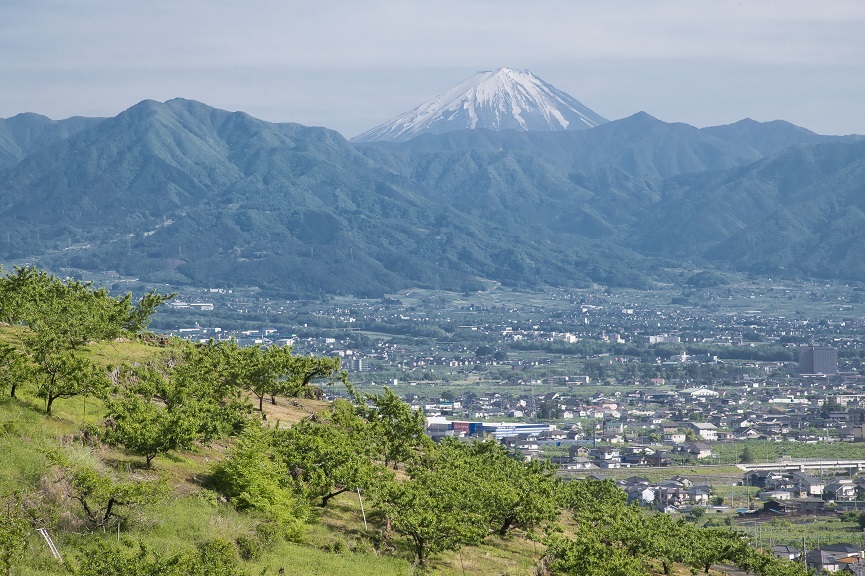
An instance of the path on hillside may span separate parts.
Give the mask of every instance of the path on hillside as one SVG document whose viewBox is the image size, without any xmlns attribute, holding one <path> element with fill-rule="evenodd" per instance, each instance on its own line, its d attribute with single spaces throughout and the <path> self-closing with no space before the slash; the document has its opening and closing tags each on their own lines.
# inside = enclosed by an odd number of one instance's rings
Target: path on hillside
<svg viewBox="0 0 865 576">
<path fill-rule="evenodd" d="M 749 572 L 744 571 L 734 566 L 726 565 L 712 565 L 710 568 L 728 576 L 753 576 L 753 574 Z"/>
</svg>

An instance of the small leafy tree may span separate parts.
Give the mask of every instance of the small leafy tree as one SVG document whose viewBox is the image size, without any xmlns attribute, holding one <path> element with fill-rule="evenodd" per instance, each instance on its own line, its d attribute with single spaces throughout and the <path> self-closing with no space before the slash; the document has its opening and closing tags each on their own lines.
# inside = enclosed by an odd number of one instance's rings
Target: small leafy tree
<svg viewBox="0 0 865 576">
<path fill-rule="evenodd" d="M 593 533 L 588 531 L 580 531 L 578 537 L 571 539 L 558 536 L 547 540 L 547 549 L 546 564 L 557 574 L 577 574 L 581 576 L 644 576 L 646 572 L 641 561 L 628 554 L 625 550 L 605 543 Z"/>
<path fill-rule="evenodd" d="M 409 462 L 417 455 L 430 448 L 433 443 L 425 433 L 423 412 L 415 411 L 387 387 L 381 395 L 363 397 L 358 405 L 358 414 L 369 423 L 377 453 L 383 460 L 386 466 Z"/>
<path fill-rule="evenodd" d="M 291 373 L 294 362 L 290 348 L 273 346 L 263 349 L 257 346 L 241 348 L 233 342 L 226 347 L 229 363 L 229 378 L 232 384 L 253 394 L 258 400 L 258 409 L 262 412 L 264 398 L 268 396 L 274 396 L 285 391 L 286 387 L 285 381 Z"/>
<path fill-rule="evenodd" d="M 148 386 L 155 391 L 153 397 L 164 403 L 167 409 L 185 411 L 193 415 L 198 423 L 199 441 L 206 443 L 239 432 L 247 425 L 251 407 L 237 387 L 233 385 L 227 375 L 230 371 L 231 356 L 226 353 L 225 345 L 212 342 L 206 344 L 185 346 L 179 354 L 172 354 L 165 358 L 161 365 L 153 366 L 146 380 Z"/>
<path fill-rule="evenodd" d="M 69 279 L 65 281 L 32 267 L 20 267 L 15 272 L 0 279 L 0 321 L 11 322 L 22 322 L 34 332 L 56 341 L 56 346 L 60 348 L 75 349 L 92 341 L 107 340 L 118 337 L 125 333 L 134 333 L 145 329 L 154 311 L 160 305 L 174 296 L 150 292 L 141 298 L 137 305 L 133 305 L 131 294 L 113 298 L 105 288 L 94 289 L 91 284 Z"/>
<path fill-rule="evenodd" d="M 455 464 L 446 468 L 432 468 L 418 466 L 413 469 L 410 480 L 388 483 L 377 497 L 378 503 L 396 531 L 407 537 L 412 544 L 418 564 L 423 565 L 430 555 L 447 550 L 456 550 L 463 546 L 480 543 L 487 533 L 487 526 L 479 501 L 471 496 L 468 482 L 472 475 L 468 462 L 464 461 L 459 465 Z"/>
<path fill-rule="evenodd" d="M 70 572 L 75 576 L 245 576 L 245 572 L 240 568 L 236 550 L 231 543 L 220 539 L 213 539 L 199 545 L 195 551 L 170 555 L 161 555 L 157 553 L 151 553 L 140 543 L 137 552 L 129 550 L 129 546 L 108 544 L 103 542 L 88 547 L 79 555 L 77 564 L 69 567 Z"/>
<path fill-rule="evenodd" d="M 287 379 L 281 380 L 278 389 L 277 394 L 289 396 L 314 396 L 310 389 L 311 383 L 316 380 L 325 379 L 332 383 L 338 380 L 345 384 L 352 394 L 351 388 L 347 380 L 347 374 L 344 370 L 340 370 L 340 357 L 331 358 L 320 356 L 292 356 L 289 363 L 290 375 Z M 275 405 L 275 399 L 272 395 L 271 400 Z"/>
<path fill-rule="evenodd" d="M 303 520 L 307 515 L 307 509 L 293 494 L 289 482 L 290 476 L 287 472 L 283 463 L 272 449 L 274 431 L 251 426 L 242 433 L 235 444 L 230 448 L 225 458 L 213 467 L 211 481 L 214 487 L 226 496 L 239 510 L 252 509 L 259 510 L 276 522 L 286 537 L 293 538 L 299 536 Z"/>
<path fill-rule="evenodd" d="M 189 449 L 199 437 L 198 424 L 189 414 L 181 410 L 169 410 L 154 403 L 152 399 L 139 396 L 129 390 L 124 390 L 119 397 L 109 401 L 107 408 L 108 415 L 102 435 L 103 440 L 112 445 L 122 445 L 127 451 L 145 458 L 146 466 L 150 468 L 155 457 L 173 450 Z"/>
<path fill-rule="evenodd" d="M 160 295 L 152 292 L 144 296 L 137 305 L 133 305 L 131 293 L 121 297 L 112 297 L 104 288 L 96 289 L 89 284 L 69 279 L 63 281 L 47 273 L 31 267 L 22 267 L 0 279 L 0 321 L 25 324 L 26 328 L 17 333 L 20 349 L 27 358 L 25 371 L 16 364 L 20 359 L 7 355 L 0 359 L 1 364 L 12 367 L 18 376 L 25 374 L 35 382 L 37 395 L 46 400 L 46 411 L 49 415 L 55 399 L 83 395 L 101 396 L 107 386 L 107 380 L 98 367 L 79 353 L 80 348 L 92 342 L 112 339 L 144 329 L 156 307 L 174 295 Z"/>
<path fill-rule="evenodd" d="M 687 531 L 687 537 L 684 541 L 689 551 L 687 562 L 693 569 L 703 569 L 708 575 L 711 565 L 730 561 L 738 564 L 742 558 L 748 558 L 750 547 L 739 535 L 726 529 L 710 528 L 694 529 Z"/>
<path fill-rule="evenodd" d="M 689 546 L 689 531 L 693 528 L 685 523 L 684 519 L 673 520 L 669 515 L 658 513 L 646 519 L 644 534 L 648 541 L 646 553 L 649 557 L 656 558 L 661 562 L 664 574 L 671 574 L 674 563 L 681 563 L 688 559 L 690 553 Z"/>
<path fill-rule="evenodd" d="M 156 502 L 165 496 L 167 489 L 165 482 L 160 479 L 129 477 L 123 478 L 109 472 L 105 472 L 87 464 L 78 464 L 71 461 L 62 452 L 50 452 L 47 457 L 61 469 L 70 487 L 69 497 L 80 503 L 87 521 L 92 528 L 102 527 L 126 519 L 128 513 L 144 505 Z"/>
<path fill-rule="evenodd" d="M 31 372 L 36 384 L 36 396 L 45 399 L 45 406 L 46 414 L 51 414 L 54 401 L 58 399 L 69 398 L 82 395 L 86 396 L 105 397 L 109 384 L 105 369 L 86 358 L 71 351 L 61 351 L 39 348 L 33 354 L 35 367 Z"/>
<path fill-rule="evenodd" d="M 374 462 L 372 458 L 369 428 L 351 410 L 350 404 L 344 400 L 335 402 L 333 410 L 320 415 L 317 422 L 303 421 L 289 429 L 277 433 L 275 445 L 282 461 L 301 489 L 309 498 L 319 500 L 321 507 L 326 506 L 330 499 L 346 491 L 364 490 L 377 486 L 392 476 L 383 466 Z"/>
<path fill-rule="evenodd" d="M 122 445 L 129 451 L 144 457 L 149 468 L 155 457 L 173 450 L 187 450 L 197 443 L 206 443 L 238 432 L 244 428 L 251 408 L 241 397 L 238 389 L 225 382 L 222 350 L 217 346 L 208 345 L 199 347 L 189 345 L 178 355 L 172 355 L 147 365 L 132 367 L 121 367 L 118 371 L 118 380 L 121 385 L 119 393 L 107 403 L 107 415 L 101 435 L 106 442 L 113 445 Z"/>
<path fill-rule="evenodd" d="M 10 397 L 15 398 L 19 384 L 29 378 L 29 362 L 25 352 L 21 346 L 5 341 L 0 341 L 0 391 L 5 390 L 8 386 L 10 393 Z"/>
<path fill-rule="evenodd" d="M 448 467 L 455 461 L 461 466 L 461 460 L 467 460 L 473 477 L 469 482 L 474 497 L 478 499 L 491 532 L 504 536 L 513 528 L 520 528 L 529 531 L 554 521 L 558 517 L 560 508 L 558 504 L 559 482 L 553 466 L 539 461 L 525 462 L 516 460 L 505 447 L 494 441 L 477 442 L 465 444 L 460 442 L 444 440 L 432 456 L 431 466 Z"/>
</svg>

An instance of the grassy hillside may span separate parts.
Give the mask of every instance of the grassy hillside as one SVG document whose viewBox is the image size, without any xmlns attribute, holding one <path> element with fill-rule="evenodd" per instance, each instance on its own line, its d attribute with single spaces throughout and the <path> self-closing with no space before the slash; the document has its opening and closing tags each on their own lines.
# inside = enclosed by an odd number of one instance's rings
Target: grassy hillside
<svg viewBox="0 0 865 576">
<path fill-rule="evenodd" d="M 73 500 L 43 451 L 60 448 L 72 458 L 131 475 L 142 475 L 141 460 L 100 445 L 87 446 L 81 437 L 82 421 L 95 425 L 102 418 L 102 405 L 90 399 L 85 417 L 83 399 L 71 399 L 57 405 L 53 416 L 45 416 L 39 400 L 25 396 L 19 399 L 0 398 L 0 498 L 21 490 L 50 510 L 44 517 L 50 521 L 49 531 L 68 565 L 79 565 L 88 546 L 118 545 L 132 556 L 143 546 L 152 554 L 166 556 L 195 550 L 198 545 L 216 538 L 231 542 L 253 535 L 262 518 L 259 514 L 239 512 L 202 485 L 213 463 L 221 457 L 224 444 L 157 459 L 154 470 L 146 474 L 164 478 L 171 489 L 162 501 L 141 508 L 114 529 L 89 531 L 83 526 L 79 504 Z M 368 528 L 364 529 L 364 519 L 357 493 L 346 493 L 335 498 L 327 509 L 317 510 L 297 543 L 278 539 L 262 550 L 260 557 L 239 563 L 246 574 L 327 575 L 360 575 L 392 576 L 425 573 L 448 575 L 534 575 L 545 547 L 519 535 L 502 538 L 493 535 L 482 545 L 468 547 L 433 558 L 424 571 L 413 565 L 413 555 L 406 543 L 397 537 L 382 545 L 383 520 L 366 507 Z M 53 558 L 41 537 L 35 531 L 29 535 L 27 552 L 13 574 L 24 576 L 69 574 L 63 564 Z M 297 420 L 322 407 L 321 401 L 297 400 L 266 408 L 270 419 Z M 151 352 L 148 347 L 138 344 L 129 347 L 143 356 Z M 687 574 L 685 567 L 678 567 L 674 574 Z"/>
<path fill-rule="evenodd" d="M 190 451 L 156 458 L 153 471 L 144 470 L 142 459 L 87 439 L 82 430 L 102 423 L 105 405 L 99 400 L 77 397 L 56 402 L 52 416 L 44 415 L 44 402 L 24 391 L 16 398 L 0 397 L 0 500 L 21 492 L 27 501 L 39 509 L 40 523 L 46 526 L 67 563 L 76 566 L 88 545 L 119 544 L 135 554 L 141 545 L 154 554 L 166 556 L 195 549 L 200 543 L 217 538 L 232 542 L 253 534 L 262 517 L 254 512 L 240 512 L 204 485 L 213 464 L 221 458 L 227 442 Z M 368 529 L 364 529 L 363 515 L 356 492 L 336 496 L 327 509 L 316 510 L 297 542 L 276 539 L 253 560 L 241 562 L 241 568 L 248 574 L 276 574 L 282 568 L 285 574 L 307 575 L 354 574 L 400 575 L 413 573 L 411 552 L 399 538 L 375 550 L 381 540 L 382 522 L 366 508 Z M 67 482 L 47 455 L 58 450 L 73 462 L 84 462 L 122 477 L 163 478 L 169 490 L 161 501 L 140 507 L 119 524 L 108 529 L 90 531 L 84 521 L 80 503 L 73 499 Z M 543 549 L 522 537 L 490 539 L 488 544 L 441 556 L 433 560 L 429 570 L 443 574 L 530 574 Z M 14 574 L 66 574 L 65 566 L 53 559 L 46 544 L 38 534 L 32 531 L 27 540 L 28 550 Z M 90 350 L 92 357 L 114 366 L 121 360 L 142 360 L 164 351 L 159 345 L 124 341 L 99 344 Z M 264 410 L 269 422 L 290 425 L 326 407 L 323 401 L 279 398 L 276 406 L 266 403 Z"/>
</svg>

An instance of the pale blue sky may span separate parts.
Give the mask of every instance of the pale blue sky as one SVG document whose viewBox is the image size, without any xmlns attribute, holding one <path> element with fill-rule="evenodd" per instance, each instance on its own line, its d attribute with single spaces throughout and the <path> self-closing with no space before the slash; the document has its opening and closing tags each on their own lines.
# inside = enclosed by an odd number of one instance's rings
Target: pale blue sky
<svg viewBox="0 0 865 576">
<path fill-rule="evenodd" d="M 680 121 L 699 126 L 729 123 L 747 117 L 759 120 L 784 119 L 821 133 L 865 133 L 865 1 L 761 0 L 757 1 L 679 0 L 584 1 L 580 0 L 343 0 L 250 0 L 2 0 L 0 8 L 0 118 L 31 110 L 55 118 L 114 115 L 143 99 L 191 98 L 222 109 L 242 110 L 262 119 L 331 127 L 350 137 L 405 111 L 480 70 L 501 67 L 526 68 L 608 118 L 617 119 L 643 110 L 665 121 Z"/>
</svg>

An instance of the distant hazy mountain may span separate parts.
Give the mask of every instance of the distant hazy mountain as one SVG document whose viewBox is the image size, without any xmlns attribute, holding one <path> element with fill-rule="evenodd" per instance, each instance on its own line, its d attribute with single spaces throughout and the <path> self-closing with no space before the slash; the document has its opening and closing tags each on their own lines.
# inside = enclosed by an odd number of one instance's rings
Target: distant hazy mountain
<svg viewBox="0 0 865 576">
<path fill-rule="evenodd" d="M 633 177 L 665 178 L 684 173 L 723 169 L 748 164 L 766 156 L 751 143 L 775 129 L 769 125 L 758 125 L 744 137 L 712 128 L 700 129 L 681 123 L 666 123 L 642 112 L 630 117 L 609 122 L 590 130 L 552 132 L 536 131 L 521 133 L 513 131 L 497 132 L 486 130 L 461 130 L 438 135 L 427 134 L 405 142 L 378 142 L 360 145 L 360 149 L 371 155 L 373 149 L 383 150 L 389 155 L 422 159 L 434 154 L 476 151 L 528 154 L 540 158 L 559 169 L 578 172 L 602 168 L 615 168 Z M 784 135 L 787 145 L 825 141 L 826 137 L 804 131 Z"/>
<path fill-rule="evenodd" d="M 697 257 L 726 268 L 776 275 L 792 275 L 865 281 L 865 141 L 851 143 L 837 142 L 794 146 L 744 168 L 711 174 L 695 174 L 673 179 L 664 184 L 663 198 L 637 227 L 639 234 L 634 237 L 642 252 L 670 257 Z"/>
<path fill-rule="evenodd" d="M 55 121 L 41 115 L 30 113 L 23 113 L 7 119 L 0 119 L 0 168 L 14 165 L 32 152 L 47 145 L 61 140 L 94 126 L 104 119 L 98 118 L 75 117 L 59 121 Z"/>
<path fill-rule="evenodd" d="M 112 270 L 147 281 L 202 286 L 256 286 L 270 294 L 292 296 L 326 293 L 377 295 L 414 286 L 473 291 L 490 279 L 515 287 L 607 285 L 641 287 L 672 279 L 666 273 L 683 258 L 709 268 L 865 280 L 865 144 L 859 139 L 820 136 L 783 122 L 748 122 L 703 129 L 662 122 L 643 113 L 581 131 L 493 131 L 481 129 L 424 135 L 406 142 L 351 144 L 334 131 L 291 124 L 275 124 L 179 98 L 164 103 L 145 100 L 113 118 L 53 121 L 31 114 L 2 121 L 10 165 L 0 170 L 0 260 L 27 259 L 58 272 Z"/>
<path fill-rule="evenodd" d="M 437 134 L 464 129 L 543 131 L 578 130 L 597 126 L 608 121 L 574 98 L 542 80 L 527 70 L 500 69 L 493 71 L 482 71 L 413 109 L 354 138 L 353 142 L 394 141 L 405 141 L 421 134 Z"/>
</svg>

